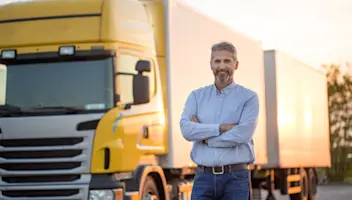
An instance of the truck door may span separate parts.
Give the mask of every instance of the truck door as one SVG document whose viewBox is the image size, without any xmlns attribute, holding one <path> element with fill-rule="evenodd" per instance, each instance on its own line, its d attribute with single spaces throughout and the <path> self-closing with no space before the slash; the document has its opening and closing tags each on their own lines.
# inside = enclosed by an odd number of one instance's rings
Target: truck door
<svg viewBox="0 0 352 200">
<path fill-rule="evenodd" d="M 151 72 L 142 72 L 149 77 L 149 85 L 150 100 L 148 103 L 127 107 L 121 114 L 119 126 L 123 126 L 125 138 L 125 145 L 130 145 L 135 147 L 139 153 L 144 154 L 148 153 L 151 154 L 162 154 L 166 153 L 166 149 L 167 139 L 165 129 L 163 104 L 162 103 L 162 97 L 161 88 L 158 84 L 158 72 L 153 58 L 141 52 L 127 49 L 120 49 L 116 58 L 117 66 L 116 68 L 117 72 L 130 73 L 137 74 L 135 67 L 138 60 L 149 60 L 151 63 Z M 116 84 L 115 88 L 120 96 L 119 106 L 124 106 L 133 102 L 133 76 L 128 76 L 120 75 L 116 77 Z"/>
</svg>

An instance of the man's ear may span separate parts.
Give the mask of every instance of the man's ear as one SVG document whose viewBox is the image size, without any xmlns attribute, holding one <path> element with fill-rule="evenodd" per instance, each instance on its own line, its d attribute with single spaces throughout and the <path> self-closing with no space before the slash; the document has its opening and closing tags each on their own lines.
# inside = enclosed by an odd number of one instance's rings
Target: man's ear
<svg viewBox="0 0 352 200">
<path fill-rule="evenodd" d="M 237 60 L 234 65 L 234 69 L 237 70 L 238 68 L 239 62 Z"/>
</svg>

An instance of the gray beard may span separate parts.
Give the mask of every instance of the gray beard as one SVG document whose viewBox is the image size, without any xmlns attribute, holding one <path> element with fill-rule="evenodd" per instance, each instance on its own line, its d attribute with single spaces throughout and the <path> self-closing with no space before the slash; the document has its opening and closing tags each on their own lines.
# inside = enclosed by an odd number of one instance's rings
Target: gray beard
<svg viewBox="0 0 352 200">
<path fill-rule="evenodd" d="M 216 79 L 219 83 L 224 84 L 229 82 L 230 76 L 228 75 L 220 75 L 216 76 Z"/>
</svg>

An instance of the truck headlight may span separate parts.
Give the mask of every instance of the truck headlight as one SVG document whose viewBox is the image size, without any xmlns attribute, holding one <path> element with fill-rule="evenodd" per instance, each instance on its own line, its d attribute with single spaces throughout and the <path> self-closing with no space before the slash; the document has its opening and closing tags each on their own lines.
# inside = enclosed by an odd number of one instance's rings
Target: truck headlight
<svg viewBox="0 0 352 200">
<path fill-rule="evenodd" d="M 16 57 L 16 50 L 3 50 L 1 53 L 1 58 L 4 59 L 15 59 Z"/>
<path fill-rule="evenodd" d="M 71 56 L 75 54 L 75 46 L 63 46 L 59 48 L 59 55 L 64 56 L 68 56 L 72 55 Z"/>
<path fill-rule="evenodd" d="M 115 200 L 115 194 L 113 190 L 91 190 L 89 196 L 89 200 Z"/>
</svg>

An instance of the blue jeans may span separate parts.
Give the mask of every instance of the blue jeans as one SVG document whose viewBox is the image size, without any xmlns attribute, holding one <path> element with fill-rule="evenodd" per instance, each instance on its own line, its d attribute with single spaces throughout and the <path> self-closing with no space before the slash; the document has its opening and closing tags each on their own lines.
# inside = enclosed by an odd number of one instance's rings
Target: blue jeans
<svg viewBox="0 0 352 200">
<path fill-rule="evenodd" d="M 250 190 L 250 175 L 249 170 L 245 169 L 246 170 L 240 170 L 229 173 L 219 174 L 214 174 L 210 172 L 205 172 L 200 169 L 198 169 L 194 178 L 194 182 L 191 196 L 191 200 L 249 200 Z"/>
</svg>

